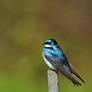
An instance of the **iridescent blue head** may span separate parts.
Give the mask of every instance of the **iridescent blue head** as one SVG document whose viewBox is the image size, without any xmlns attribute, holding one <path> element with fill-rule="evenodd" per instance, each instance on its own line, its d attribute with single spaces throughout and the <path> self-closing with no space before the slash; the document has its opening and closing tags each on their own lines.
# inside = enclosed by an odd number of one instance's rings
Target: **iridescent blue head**
<svg viewBox="0 0 92 92">
<path fill-rule="evenodd" d="M 61 50 L 61 49 L 56 41 L 57 40 L 51 39 L 49 39 L 44 42 L 43 54 L 46 56 L 52 56 L 53 61 L 55 58 L 56 60 L 61 58 L 61 57 L 63 53 Z"/>
<path fill-rule="evenodd" d="M 57 44 L 56 40 L 53 39 L 49 39 L 44 42 L 45 47 L 52 47 L 57 45 Z"/>
</svg>

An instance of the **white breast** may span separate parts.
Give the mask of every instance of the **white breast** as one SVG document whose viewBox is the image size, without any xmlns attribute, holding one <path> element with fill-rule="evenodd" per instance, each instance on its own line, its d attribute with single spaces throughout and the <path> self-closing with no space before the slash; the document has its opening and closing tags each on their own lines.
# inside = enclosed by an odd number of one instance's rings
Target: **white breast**
<svg viewBox="0 0 92 92">
<path fill-rule="evenodd" d="M 56 70 L 53 66 L 45 57 L 43 53 L 42 54 L 42 55 L 46 64 L 52 69 Z"/>
</svg>

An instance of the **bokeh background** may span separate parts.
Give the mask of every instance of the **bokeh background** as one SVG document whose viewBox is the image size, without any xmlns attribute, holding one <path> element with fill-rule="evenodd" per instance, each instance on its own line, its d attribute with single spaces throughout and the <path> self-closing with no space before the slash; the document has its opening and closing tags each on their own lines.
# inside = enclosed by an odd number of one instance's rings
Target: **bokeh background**
<svg viewBox="0 0 92 92">
<path fill-rule="evenodd" d="M 42 45 L 43 41 L 49 38 L 53 38 L 57 40 L 70 61 L 75 68 L 78 73 L 84 78 L 86 82 L 83 86 L 79 87 L 74 86 L 70 81 L 60 74 L 59 75 L 59 80 L 60 92 L 92 92 L 92 0 L 0 0 L 0 92 L 48 92 L 47 72 L 48 68 L 43 59 L 41 53 L 42 55 L 42 50 L 43 46 Z"/>
</svg>

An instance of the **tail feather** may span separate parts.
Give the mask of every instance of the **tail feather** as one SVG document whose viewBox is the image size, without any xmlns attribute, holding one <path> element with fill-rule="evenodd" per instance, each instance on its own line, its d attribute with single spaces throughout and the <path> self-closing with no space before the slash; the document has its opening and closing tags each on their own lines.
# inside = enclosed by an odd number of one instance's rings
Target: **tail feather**
<svg viewBox="0 0 92 92">
<path fill-rule="evenodd" d="M 77 77 L 84 83 L 86 82 L 75 72 L 73 71 L 71 72 Z"/>
<path fill-rule="evenodd" d="M 84 83 L 86 82 L 76 73 L 71 64 L 70 63 L 71 73 L 72 73 L 77 77 Z"/>
<path fill-rule="evenodd" d="M 71 80 L 74 85 L 81 86 L 82 84 L 75 79 L 69 71 L 67 71 L 67 69 L 63 66 L 62 66 L 59 71 L 70 80 Z"/>
</svg>

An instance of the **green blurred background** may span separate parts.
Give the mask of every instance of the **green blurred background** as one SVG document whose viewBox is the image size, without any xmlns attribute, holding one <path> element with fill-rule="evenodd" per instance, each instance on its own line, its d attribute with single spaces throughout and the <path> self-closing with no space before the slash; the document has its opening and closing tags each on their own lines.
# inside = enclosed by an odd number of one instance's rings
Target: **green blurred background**
<svg viewBox="0 0 92 92">
<path fill-rule="evenodd" d="M 43 59 L 41 53 L 42 55 L 42 50 L 43 46 L 42 45 L 43 41 L 49 38 L 53 38 L 57 40 L 67 56 L 70 61 L 75 68 L 78 73 L 84 78 L 86 82 L 83 86 L 79 87 L 74 86 L 70 81 L 60 74 L 59 75 L 60 92 L 92 92 L 92 0 L 0 0 L 0 92 L 48 92 L 47 75 L 47 70 L 48 68 Z"/>
</svg>

